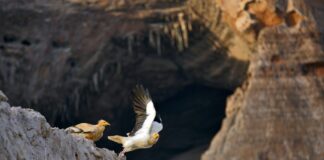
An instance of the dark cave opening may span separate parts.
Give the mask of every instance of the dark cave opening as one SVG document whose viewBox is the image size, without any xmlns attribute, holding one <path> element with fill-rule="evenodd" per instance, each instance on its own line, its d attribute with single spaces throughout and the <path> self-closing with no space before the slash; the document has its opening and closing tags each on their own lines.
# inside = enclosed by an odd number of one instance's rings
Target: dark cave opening
<svg viewBox="0 0 324 160">
<path fill-rule="evenodd" d="M 211 87 L 197 84 L 193 84 L 186 87 L 170 98 L 162 101 L 156 101 L 155 105 L 163 120 L 164 129 L 161 133 L 161 137 L 158 143 L 153 147 L 149 149 L 135 151 L 126 154 L 129 160 L 150 160 L 153 156 L 155 160 L 166 160 L 170 159 L 175 160 L 179 159 L 194 160 L 199 159 L 200 155 L 207 149 L 211 140 L 220 129 L 222 121 L 225 116 L 225 109 L 227 97 L 232 94 L 232 91 L 221 89 Z M 122 130 L 118 133 L 124 134 L 130 131 L 134 122 L 134 118 L 131 110 L 130 110 L 122 116 L 126 120 L 121 124 L 123 125 Z M 106 136 L 96 143 L 98 147 L 103 147 L 115 150 L 117 152 L 121 152 L 121 146 L 112 142 L 107 141 Z M 109 129 L 106 134 L 110 134 Z"/>
</svg>

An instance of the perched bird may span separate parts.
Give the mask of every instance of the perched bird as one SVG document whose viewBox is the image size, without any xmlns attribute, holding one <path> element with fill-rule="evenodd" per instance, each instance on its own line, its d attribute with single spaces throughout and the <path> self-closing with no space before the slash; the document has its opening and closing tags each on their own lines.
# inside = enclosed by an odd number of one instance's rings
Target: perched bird
<svg viewBox="0 0 324 160">
<path fill-rule="evenodd" d="M 103 120 L 99 120 L 97 124 L 95 125 L 94 125 L 87 123 L 81 123 L 74 126 L 69 127 L 64 130 L 74 135 L 86 138 L 87 139 L 94 141 L 98 141 L 103 135 L 103 133 L 105 129 L 105 127 L 110 125 L 107 121 Z"/>
<path fill-rule="evenodd" d="M 156 111 L 155 109 L 149 93 L 143 86 L 137 85 L 134 89 L 132 93 L 133 99 L 133 108 L 136 115 L 136 122 L 134 128 L 131 132 L 127 134 L 127 137 L 117 135 L 113 136 L 108 136 L 108 139 L 115 142 L 123 145 L 123 151 L 119 154 L 119 158 L 123 157 L 125 153 L 139 149 L 149 148 L 156 144 L 159 138 L 159 133 L 163 128 L 162 122 L 160 117 L 156 120 Z"/>
</svg>

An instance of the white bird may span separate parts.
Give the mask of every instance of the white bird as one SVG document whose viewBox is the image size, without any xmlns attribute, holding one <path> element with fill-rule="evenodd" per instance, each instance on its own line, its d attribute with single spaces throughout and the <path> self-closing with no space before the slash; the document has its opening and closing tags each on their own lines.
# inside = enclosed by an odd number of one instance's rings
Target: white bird
<svg viewBox="0 0 324 160">
<path fill-rule="evenodd" d="M 139 149 L 149 148 L 156 144 L 159 138 L 159 133 L 163 128 L 163 126 L 160 118 L 156 121 L 156 111 L 153 103 L 150 96 L 149 92 L 141 85 L 137 85 L 134 89 L 132 93 L 133 99 L 133 108 L 136 115 L 136 122 L 133 130 L 129 133 L 127 133 L 127 137 L 117 135 L 113 136 L 108 136 L 108 139 L 115 142 L 123 145 L 123 151 L 119 154 L 119 158 L 123 157 L 125 153 Z"/>
</svg>

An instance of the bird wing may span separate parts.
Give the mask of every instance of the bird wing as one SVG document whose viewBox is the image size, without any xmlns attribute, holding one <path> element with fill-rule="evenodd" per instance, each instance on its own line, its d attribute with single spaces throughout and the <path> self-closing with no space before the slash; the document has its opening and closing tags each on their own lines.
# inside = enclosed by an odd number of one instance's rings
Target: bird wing
<svg viewBox="0 0 324 160">
<path fill-rule="evenodd" d="M 79 129 L 82 130 L 83 133 L 92 133 L 96 132 L 97 129 L 95 125 L 90 124 L 86 123 L 81 123 L 79 124 L 74 126 L 74 127 Z"/>
<path fill-rule="evenodd" d="M 156 111 L 155 109 L 149 93 L 142 85 L 138 85 L 133 89 L 132 93 L 133 99 L 133 108 L 136 115 L 136 122 L 134 128 L 130 133 L 129 136 L 132 136 L 144 133 L 149 134 L 154 120 L 156 115 Z"/>
</svg>

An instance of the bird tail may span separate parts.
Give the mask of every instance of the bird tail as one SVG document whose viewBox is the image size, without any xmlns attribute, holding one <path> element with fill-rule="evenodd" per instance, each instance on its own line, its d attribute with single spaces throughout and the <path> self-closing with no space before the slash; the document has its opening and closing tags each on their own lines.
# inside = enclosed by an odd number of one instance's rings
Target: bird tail
<svg viewBox="0 0 324 160">
<path fill-rule="evenodd" d="M 121 136 L 117 135 L 113 136 L 108 136 L 108 139 L 112 141 L 117 143 L 122 144 L 124 143 L 126 137 Z"/>
</svg>

